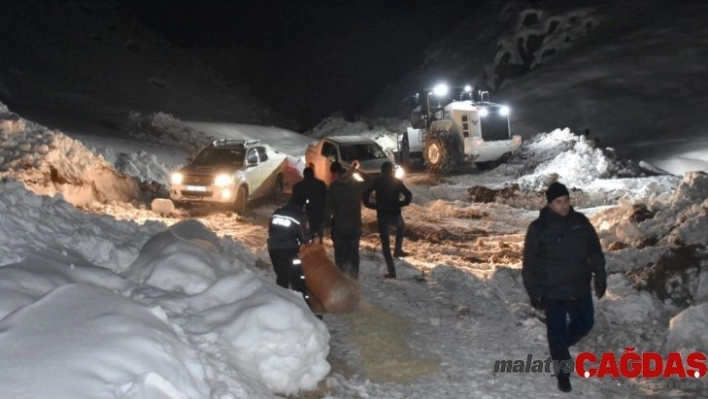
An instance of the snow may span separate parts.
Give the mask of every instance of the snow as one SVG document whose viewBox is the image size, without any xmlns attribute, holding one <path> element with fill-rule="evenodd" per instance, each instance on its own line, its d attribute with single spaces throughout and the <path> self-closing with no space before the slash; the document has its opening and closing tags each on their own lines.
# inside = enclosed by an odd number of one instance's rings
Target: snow
<svg viewBox="0 0 708 399">
<path fill-rule="evenodd" d="M 67 142 L 82 161 L 70 164 L 60 157 L 30 152 L 4 157 L 5 180 L 0 191 L 0 304 L 0 348 L 4 369 L 1 385 L 14 397 L 111 396 L 125 398 L 241 398 L 314 393 L 320 397 L 447 397 L 523 395 L 531 390 L 552 397 L 557 392 L 553 383 L 532 374 L 493 374 L 495 360 L 547 357 L 544 324 L 528 305 L 519 274 L 524 231 L 542 204 L 542 183 L 552 174 L 573 189 L 571 194 L 596 227 L 608 257 L 609 286 L 606 298 L 596 302 L 597 327 L 576 349 L 599 353 L 632 345 L 644 351 L 701 350 L 705 318 L 697 313 L 708 296 L 705 245 L 708 176 L 697 172 L 682 176 L 658 175 L 591 145 L 587 139 L 561 128 L 527 141 L 513 163 L 484 173 L 458 174 L 439 180 L 415 172 L 405 179 L 414 194 L 414 203 L 403 211 L 408 231 L 403 247 L 413 255 L 397 262 L 398 281 L 382 280 L 385 267 L 374 231 L 367 230 L 362 239 L 361 306 L 357 313 L 315 318 L 298 293 L 277 287 L 265 248 L 265 224 L 276 203 L 257 205 L 245 219 L 225 213 L 190 216 L 155 198 L 149 208 L 140 199 L 75 198 L 58 194 L 96 180 L 95 171 L 101 168 L 102 184 L 109 192 L 126 180 L 106 159 L 65 136 L 14 115 L 15 122 L 3 125 L 3 134 L 19 138 L 33 149 L 42 143 Z M 152 139 L 155 147 L 119 139 L 114 147 L 128 155 L 154 148 L 149 156 L 130 156 L 135 184 L 155 177 L 153 163 L 170 162 L 171 148 L 190 139 L 186 125 L 171 117 L 172 136 Z M 579 394 L 620 396 L 640 390 L 665 392 L 640 379 L 609 385 L 599 380 L 573 381 Z M 17 159 L 31 159 L 42 170 L 54 168 L 72 177 L 61 183 L 36 179 L 37 170 L 20 168 Z M 302 146 L 295 139 L 275 148 L 294 158 L 302 155 Z M 482 185 L 495 194 L 491 201 L 473 201 L 469 191 Z M 602 166 L 586 174 L 578 172 L 589 166 L 588 153 Z M 363 210 L 364 226 L 375 226 L 375 213 Z M 670 267 L 673 259 L 688 261 L 684 269 Z M 549 164 L 563 158 L 566 167 L 553 169 Z M 113 151 L 112 142 L 103 139 L 103 151 Z"/>
<path fill-rule="evenodd" d="M 672 318 L 671 320 L 666 342 L 664 348 L 665 351 L 679 352 L 683 354 L 699 351 L 705 353 L 708 351 L 708 342 L 705 335 L 700 329 L 708 323 L 708 305 L 703 304 L 690 307 Z"/>
<path fill-rule="evenodd" d="M 90 5 L 100 12 L 89 18 L 78 2 L 47 6 L 32 0 L 26 3 L 41 20 L 62 15 L 62 7 L 72 11 L 66 23 L 52 23 L 47 29 L 55 38 L 69 33 L 73 47 L 61 56 L 34 36 L 18 34 L 19 22 L 3 18 L 0 28 L 17 39 L 4 45 L 0 95 L 50 122 L 43 125 L 0 102 L 0 397 L 228 398 L 309 397 L 339 398 L 522 397 L 563 397 L 547 375 L 493 373 L 495 360 L 548 357 L 543 317 L 530 307 L 520 276 L 524 233 L 545 202 L 542 190 L 555 179 L 569 186 L 574 207 L 587 215 L 596 228 L 607 257 L 608 289 L 605 298 L 595 301 L 596 325 L 572 352 L 621 353 L 629 346 L 640 352 L 706 351 L 708 284 L 708 181 L 703 120 L 703 63 L 696 61 L 706 30 L 668 21 L 633 33 L 612 31 L 611 40 L 593 39 L 587 21 L 601 30 L 609 22 L 594 8 L 551 12 L 538 8 L 517 10 L 514 28 L 501 38 L 498 55 L 508 51 L 513 62 L 524 60 L 516 43 L 546 33 L 554 21 L 559 22 L 557 33 L 546 36 L 533 57 L 533 73 L 505 82 L 501 93 L 514 105 L 512 127 L 524 133 L 524 143 L 511 162 L 483 173 L 470 166 L 451 176 L 435 177 L 413 171 L 404 180 L 415 196 L 404 212 L 407 231 L 403 249 L 412 255 L 396 261 L 398 280 L 381 279 L 386 269 L 376 234 L 375 213 L 364 208 L 360 280 L 362 302 L 358 313 L 313 315 L 298 293 L 277 286 L 265 245 L 267 219 L 285 197 L 254 204 L 244 218 L 225 212 L 175 209 L 163 196 L 168 174 L 202 146 L 217 138 L 260 139 L 286 155 L 295 170 L 302 170 L 305 146 L 317 138 L 335 134 L 364 134 L 391 151 L 405 121 L 386 119 L 351 121 L 335 114 L 304 135 L 282 127 L 255 125 L 275 120 L 267 109 L 245 96 L 237 96 L 207 78 L 210 72 L 138 26 L 105 25 L 113 10 Z M 645 379 L 587 380 L 572 378 L 574 394 L 587 397 L 707 396 L 708 387 L 673 387 Z M 666 76 L 666 64 L 647 62 L 646 55 L 685 40 L 692 46 L 680 53 L 681 72 Z M 108 69 L 92 59 L 80 73 L 70 66 L 84 53 L 112 55 Z M 37 48 L 43 62 L 22 62 L 18 48 Z M 105 126 L 123 125 L 131 135 L 107 135 Z M 74 74 L 56 81 L 45 71 L 72 70 Z M 683 13 L 700 10 L 697 2 Z M 581 132 L 592 121 L 589 137 Z"/>
<path fill-rule="evenodd" d="M 224 248 L 221 239 L 197 221 L 187 219 L 168 228 L 157 223 L 140 226 L 130 222 L 97 223 L 108 218 L 84 214 L 59 198 L 37 197 L 15 182 L 3 183 L 3 220 L 2 226 L 3 266 L 0 271 L 3 332 L 0 336 L 4 372 L 2 378 L 3 392 L 13 397 L 74 397 L 89 396 L 198 398 L 203 397 L 271 397 L 274 393 L 291 394 L 301 390 L 311 390 L 331 370 L 327 361 L 329 334 L 326 328 L 311 312 L 299 295 L 276 286 L 245 267 L 246 249 L 239 245 Z M 47 226 L 45 234 L 33 234 L 31 238 L 17 237 L 16 232 L 40 228 L 43 219 L 62 220 L 69 232 Z M 10 262 L 5 245 L 24 249 L 21 260 Z M 89 226 L 90 236 L 83 236 L 80 226 Z M 125 240 L 120 247 L 115 246 L 117 236 Z M 39 371 L 43 376 L 41 381 L 32 381 Z M 31 249 L 21 242 L 32 243 Z"/>
</svg>

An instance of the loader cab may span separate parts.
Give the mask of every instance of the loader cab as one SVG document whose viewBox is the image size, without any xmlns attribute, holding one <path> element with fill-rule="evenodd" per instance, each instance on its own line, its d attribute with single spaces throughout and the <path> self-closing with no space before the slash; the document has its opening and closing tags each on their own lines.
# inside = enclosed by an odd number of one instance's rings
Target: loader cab
<svg viewBox="0 0 708 399">
<path fill-rule="evenodd" d="M 441 120 L 450 119 L 449 113 L 445 110 L 447 105 L 453 102 L 469 100 L 473 102 L 480 98 L 481 92 L 476 92 L 469 86 L 449 88 L 443 84 L 432 88 L 424 89 L 412 96 L 414 105 L 410 113 L 411 126 L 414 128 L 427 130 L 434 121 Z"/>
</svg>

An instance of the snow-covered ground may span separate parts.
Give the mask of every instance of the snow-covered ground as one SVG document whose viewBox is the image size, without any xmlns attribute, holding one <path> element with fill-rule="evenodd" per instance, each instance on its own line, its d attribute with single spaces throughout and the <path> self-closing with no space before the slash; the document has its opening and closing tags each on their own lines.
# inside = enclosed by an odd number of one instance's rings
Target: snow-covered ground
<svg viewBox="0 0 708 399">
<path fill-rule="evenodd" d="M 708 351 L 705 335 L 708 292 L 708 253 L 704 247 L 708 224 L 708 177 L 702 172 L 682 176 L 656 175 L 594 146 L 585 138 L 560 129 L 528 139 L 512 163 L 485 173 L 474 172 L 439 178 L 413 173 L 404 180 L 414 193 L 414 203 L 403 211 L 408 226 L 403 248 L 413 255 L 397 262 L 399 280 L 384 280 L 385 263 L 378 249 L 374 213 L 365 209 L 360 282 L 362 301 L 359 312 L 315 319 L 298 294 L 276 286 L 265 247 L 267 217 L 285 197 L 257 204 L 245 218 L 226 213 L 160 214 L 149 210 L 155 191 L 145 187 L 148 180 L 160 185 L 170 168 L 179 162 L 172 149 L 190 152 L 190 125 L 168 118 L 174 136 L 145 136 L 131 149 L 131 141 L 88 143 L 105 155 L 98 155 L 62 133 L 25 120 L 0 105 L 0 128 L 2 136 L 0 182 L 0 344 L 3 397 L 246 398 L 275 396 L 353 398 L 562 397 L 549 374 L 493 373 L 496 360 L 548 357 L 542 317 L 530 307 L 519 276 L 524 232 L 543 204 L 542 191 L 548 181 L 557 179 L 571 187 L 574 203 L 595 224 L 608 258 L 609 285 L 607 297 L 596 302 L 596 327 L 574 350 L 600 353 L 634 347 L 643 352 Z M 667 380 L 572 378 L 574 394 L 590 397 L 626 397 L 648 395 L 708 395 L 706 386 L 671 385 Z M 293 139 L 276 148 L 297 159 L 302 156 L 302 142 Z M 104 192 L 122 193 L 122 197 L 106 197 Z"/>
<path fill-rule="evenodd" d="M 285 197 L 256 203 L 245 217 L 202 210 L 158 213 L 168 174 L 201 146 L 217 137 L 258 138 L 290 156 L 293 167 L 301 168 L 306 143 L 328 134 L 365 134 L 390 151 L 407 122 L 400 119 L 368 119 L 366 123 L 328 117 L 304 136 L 280 127 L 253 125 L 276 123 L 277 115 L 243 92 L 224 86 L 209 68 L 135 22 L 115 5 L 73 1 L 52 3 L 32 0 L 8 3 L 0 14 L 0 46 L 0 96 L 24 112 L 0 108 L 0 397 L 218 398 L 302 397 L 306 398 L 563 397 L 548 374 L 493 373 L 495 361 L 548 357 L 542 316 L 530 307 L 519 274 L 525 229 L 544 204 L 542 191 L 549 182 L 557 179 L 570 187 L 573 204 L 595 224 L 608 259 L 609 293 L 596 303 L 596 328 L 572 352 L 621 353 L 629 346 L 640 352 L 708 352 L 708 250 L 708 181 L 706 165 L 705 110 L 705 4 L 691 1 L 679 9 L 659 0 L 616 2 L 615 17 L 602 7 L 516 2 L 504 7 L 510 26 L 500 38 L 475 15 L 428 51 L 419 76 L 405 78 L 371 106 L 377 111 L 394 107 L 420 83 L 444 77 L 465 80 L 492 62 L 486 81 L 501 86 L 493 98 L 511 102 L 513 131 L 524 135 L 524 145 L 509 163 L 483 174 L 471 167 L 444 179 L 413 172 L 404 180 L 414 193 L 413 204 L 404 210 L 407 227 L 404 249 L 413 255 L 397 262 L 399 280 L 385 280 L 373 213 L 365 209 L 360 280 L 362 301 L 359 312 L 314 319 L 298 294 L 277 287 L 265 246 L 267 218 Z M 572 379 L 575 397 L 708 396 L 705 375 L 692 384 L 660 379 Z M 25 110 L 47 126 L 22 118 Z M 513 70 L 526 66 L 529 73 L 513 76 Z M 478 49 L 495 47 L 492 57 Z"/>
</svg>

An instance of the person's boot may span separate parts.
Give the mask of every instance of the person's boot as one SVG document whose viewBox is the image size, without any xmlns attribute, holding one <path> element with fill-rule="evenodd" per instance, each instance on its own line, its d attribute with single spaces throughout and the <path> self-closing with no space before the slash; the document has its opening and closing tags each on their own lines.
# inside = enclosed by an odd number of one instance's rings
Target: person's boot
<svg viewBox="0 0 708 399">
<path fill-rule="evenodd" d="M 411 254 L 402 250 L 399 251 L 395 251 L 393 255 L 395 258 L 406 257 L 410 255 Z"/>
<path fill-rule="evenodd" d="M 571 392 L 572 388 L 570 382 L 569 376 L 559 376 L 557 377 L 558 383 L 558 389 L 563 392 Z"/>
</svg>

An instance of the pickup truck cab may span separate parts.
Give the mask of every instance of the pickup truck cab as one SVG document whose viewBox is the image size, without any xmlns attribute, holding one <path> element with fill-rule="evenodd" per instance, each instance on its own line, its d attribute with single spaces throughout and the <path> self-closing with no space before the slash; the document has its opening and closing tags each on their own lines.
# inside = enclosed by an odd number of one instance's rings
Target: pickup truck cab
<svg viewBox="0 0 708 399">
<path fill-rule="evenodd" d="M 248 201 L 261 197 L 280 194 L 283 190 L 285 173 L 287 164 L 285 155 L 278 152 L 257 140 L 246 141 L 242 140 L 217 140 L 199 151 L 192 161 L 170 175 L 170 198 L 177 206 L 187 203 L 208 203 L 229 205 L 239 215 L 244 215 Z"/>
<path fill-rule="evenodd" d="M 350 168 L 354 161 L 358 161 L 359 165 L 356 171 L 375 177 L 381 174 L 381 165 L 385 162 L 391 162 L 394 166 L 396 177 L 400 178 L 404 177 L 404 170 L 392 160 L 376 142 L 369 138 L 353 135 L 325 137 L 308 145 L 305 158 L 307 166 L 313 167 L 317 178 L 324 181 L 328 185 L 333 179 L 330 170 L 330 165 L 337 160 L 345 168 Z"/>
</svg>

